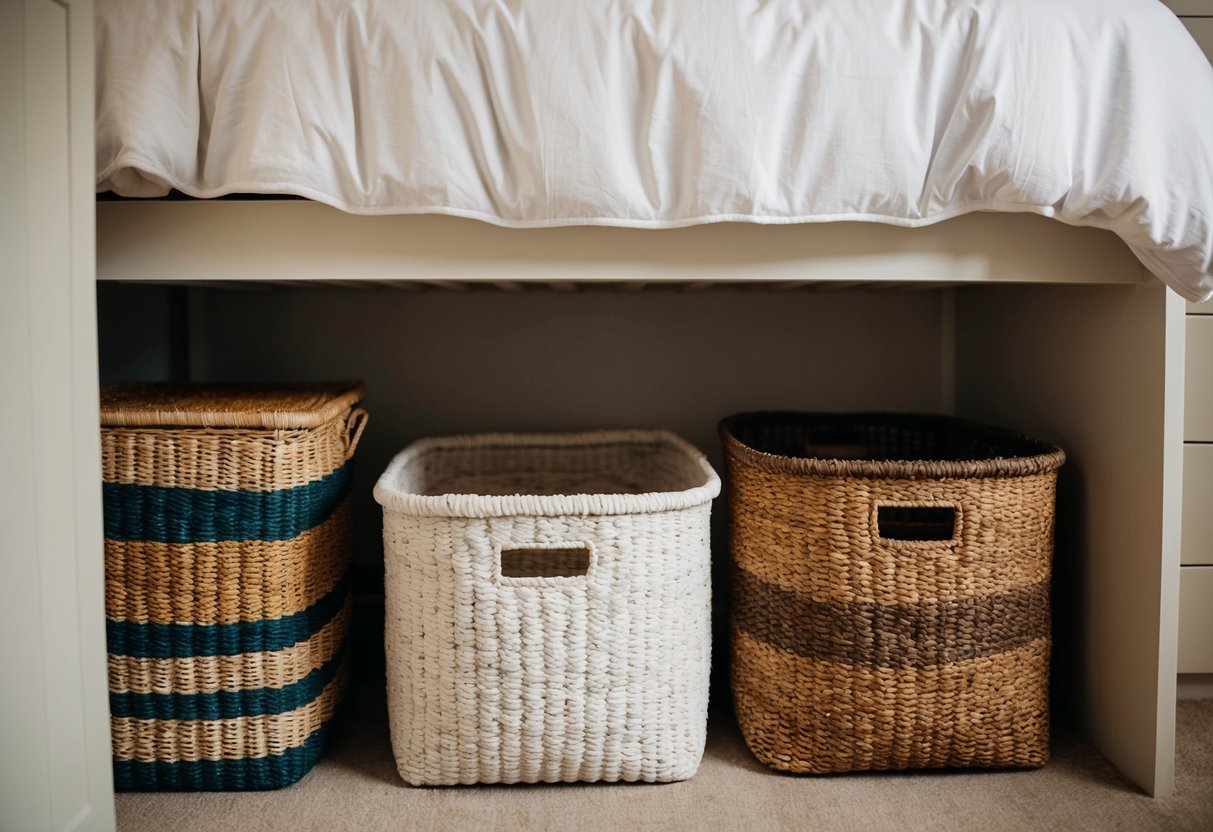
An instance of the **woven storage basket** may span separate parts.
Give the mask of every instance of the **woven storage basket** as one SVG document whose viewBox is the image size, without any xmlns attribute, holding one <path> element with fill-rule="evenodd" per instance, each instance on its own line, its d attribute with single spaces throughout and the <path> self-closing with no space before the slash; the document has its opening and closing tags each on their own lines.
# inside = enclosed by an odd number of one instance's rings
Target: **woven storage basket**
<svg viewBox="0 0 1213 832">
<path fill-rule="evenodd" d="M 391 737 L 401 777 L 414 785 L 557 781 L 674 781 L 694 775 L 704 750 L 710 657 L 710 502 L 719 491 L 719 479 L 702 455 L 679 438 L 664 432 L 623 431 L 574 434 L 491 435 L 421 440 L 395 457 L 374 490 L 384 509 L 387 609 L 386 636 Z"/>
<path fill-rule="evenodd" d="M 350 544 L 348 492 L 352 456 L 366 421 L 365 412 L 353 407 L 363 393 L 361 384 L 276 387 L 123 384 L 102 388 L 102 435 L 108 666 L 115 783 L 119 790 L 229 790 L 281 788 L 301 778 L 317 759 L 347 678 L 345 639 L 349 615 L 349 588 L 346 575 Z"/>
<path fill-rule="evenodd" d="M 759 413 L 731 417 L 720 424 L 729 472 L 730 543 L 734 569 L 731 680 L 738 718 L 748 746 L 763 763 L 780 770 L 818 773 L 873 769 L 1040 766 L 1048 757 L 1048 671 L 1051 640 L 1049 604 L 1056 472 L 1065 459 L 1062 450 L 1015 434 L 944 417 Z"/>
</svg>

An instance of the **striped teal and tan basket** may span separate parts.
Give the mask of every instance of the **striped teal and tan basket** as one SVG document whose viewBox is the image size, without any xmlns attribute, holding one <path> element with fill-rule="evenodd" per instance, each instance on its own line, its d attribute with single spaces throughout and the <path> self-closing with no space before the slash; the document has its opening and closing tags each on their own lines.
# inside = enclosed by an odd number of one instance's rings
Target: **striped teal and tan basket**
<svg viewBox="0 0 1213 832">
<path fill-rule="evenodd" d="M 119 790 L 237 790 L 281 788 L 299 780 L 317 760 L 348 677 L 346 638 L 351 605 L 347 570 L 350 548 L 349 485 L 353 455 L 367 417 L 356 405 L 364 392 L 360 383 L 279 387 L 121 384 L 102 388 L 102 429 L 108 667 L 115 783 Z"/>
</svg>

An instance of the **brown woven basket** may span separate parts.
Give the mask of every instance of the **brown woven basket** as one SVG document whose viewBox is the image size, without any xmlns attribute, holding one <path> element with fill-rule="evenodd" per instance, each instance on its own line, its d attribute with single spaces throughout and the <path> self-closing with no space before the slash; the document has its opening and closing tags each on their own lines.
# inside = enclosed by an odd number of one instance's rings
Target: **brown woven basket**
<svg viewBox="0 0 1213 832">
<path fill-rule="evenodd" d="M 104 386 L 101 401 L 108 667 L 115 784 L 121 790 L 279 788 L 300 779 L 317 759 L 348 676 L 346 641 L 350 610 L 347 568 L 350 551 L 349 484 L 353 457 L 367 414 L 354 406 L 364 393 L 361 383 L 286 386 L 129 384 Z"/>
<path fill-rule="evenodd" d="M 1056 472 L 1065 460 L 1061 449 L 1006 431 L 944 417 L 878 414 L 755 413 L 730 417 L 719 426 L 727 457 L 731 555 L 734 567 L 731 680 L 738 720 L 748 745 L 759 759 L 775 769 L 806 773 L 908 768 L 1041 766 L 1048 759 L 1048 671 L 1050 651 L 1050 589 Z"/>
</svg>

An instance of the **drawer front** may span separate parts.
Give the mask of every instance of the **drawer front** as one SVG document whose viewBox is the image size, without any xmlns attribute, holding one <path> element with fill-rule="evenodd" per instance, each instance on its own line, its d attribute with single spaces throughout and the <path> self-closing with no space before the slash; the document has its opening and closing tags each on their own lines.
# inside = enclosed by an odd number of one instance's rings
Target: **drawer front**
<svg viewBox="0 0 1213 832">
<path fill-rule="evenodd" d="M 1185 18 L 1183 22 L 1209 59 L 1213 64 L 1213 16 L 1203 18 Z"/>
<path fill-rule="evenodd" d="M 1213 315 L 1193 315 L 1186 318 L 1185 424 L 1184 435 L 1187 441 L 1213 441 Z"/>
<path fill-rule="evenodd" d="M 1188 444 L 1184 450 L 1183 507 L 1181 560 L 1183 564 L 1213 566 L 1213 444 Z"/>
<path fill-rule="evenodd" d="M 1180 585 L 1180 608 L 1178 673 L 1213 673 L 1213 566 L 1181 566 Z"/>
</svg>

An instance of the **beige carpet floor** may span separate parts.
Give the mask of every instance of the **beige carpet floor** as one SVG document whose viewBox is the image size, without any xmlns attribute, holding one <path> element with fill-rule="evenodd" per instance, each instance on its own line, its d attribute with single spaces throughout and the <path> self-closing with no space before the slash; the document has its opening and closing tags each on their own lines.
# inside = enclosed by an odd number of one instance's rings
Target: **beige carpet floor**
<svg viewBox="0 0 1213 832">
<path fill-rule="evenodd" d="M 287 790 L 259 793 L 121 794 L 117 801 L 119 832 L 303 830 L 560 830 L 736 830 L 740 832 L 858 830 L 961 830 L 983 832 L 1006 830 L 1127 830 L 1213 830 L 1213 700 L 1178 702 L 1177 794 L 1168 799 L 1150 799 L 1131 785 L 1088 744 L 1063 729 L 1055 736 L 1052 762 L 1041 770 L 1023 771 L 853 774 L 827 777 L 798 777 L 771 773 L 750 756 L 729 713 L 713 714 L 705 757 L 699 774 L 688 782 L 662 785 L 544 785 L 420 789 L 407 786 L 396 775 L 388 737 L 384 699 L 372 689 L 363 689 L 322 759 L 305 779 Z"/>
</svg>

